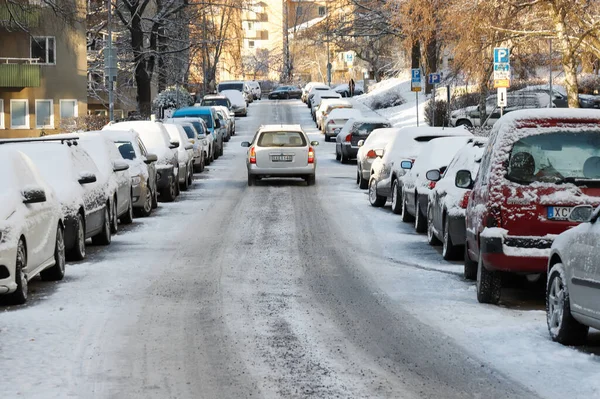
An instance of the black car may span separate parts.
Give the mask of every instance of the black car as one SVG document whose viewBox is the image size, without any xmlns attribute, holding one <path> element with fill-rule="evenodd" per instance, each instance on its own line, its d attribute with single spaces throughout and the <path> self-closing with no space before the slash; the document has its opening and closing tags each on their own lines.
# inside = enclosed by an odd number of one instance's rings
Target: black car
<svg viewBox="0 0 600 399">
<path fill-rule="evenodd" d="M 300 99 L 302 94 L 302 90 L 297 87 L 293 86 L 280 86 L 267 95 L 269 99 L 294 99 L 292 98 Z"/>
</svg>

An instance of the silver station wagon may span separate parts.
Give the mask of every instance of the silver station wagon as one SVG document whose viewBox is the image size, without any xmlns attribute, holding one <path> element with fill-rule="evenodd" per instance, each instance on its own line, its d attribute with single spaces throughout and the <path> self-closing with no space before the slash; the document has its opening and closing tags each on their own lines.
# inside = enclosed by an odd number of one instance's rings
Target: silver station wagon
<svg viewBox="0 0 600 399">
<path fill-rule="evenodd" d="M 264 178 L 300 177 L 307 181 L 307 185 L 314 185 L 317 159 L 313 147 L 319 145 L 318 141 L 310 141 L 300 125 L 264 125 L 259 128 L 251 142 L 241 142 L 242 147 L 249 147 L 246 160 L 248 173 L 248 185 L 253 186 L 257 180 Z"/>
</svg>

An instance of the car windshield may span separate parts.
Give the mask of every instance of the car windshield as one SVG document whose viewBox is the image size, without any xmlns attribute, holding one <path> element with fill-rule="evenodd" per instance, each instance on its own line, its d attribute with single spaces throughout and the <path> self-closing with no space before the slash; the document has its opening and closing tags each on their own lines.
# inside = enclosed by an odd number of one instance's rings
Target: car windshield
<svg viewBox="0 0 600 399">
<path fill-rule="evenodd" d="M 209 114 L 202 114 L 200 115 L 196 115 L 201 118 L 205 121 L 205 122 L 208 128 L 212 128 L 212 119 Z"/>
<path fill-rule="evenodd" d="M 218 85 L 219 91 L 230 90 L 244 91 L 243 90 L 244 86 L 243 83 L 222 83 Z"/>
<path fill-rule="evenodd" d="M 193 127 L 187 126 L 183 126 L 184 129 L 188 138 L 191 139 L 195 139 L 195 133 L 192 128 Z"/>
<path fill-rule="evenodd" d="M 136 159 L 136 155 L 135 150 L 131 142 L 127 141 L 118 141 L 114 143 L 123 158 L 128 160 L 132 160 Z"/>
<path fill-rule="evenodd" d="M 306 141 L 303 135 L 299 132 L 264 132 L 260 137 L 258 143 L 258 147 L 302 147 L 306 146 Z"/>
<path fill-rule="evenodd" d="M 226 99 L 203 99 L 202 101 L 202 105 L 205 106 L 224 106 L 228 108 L 230 107 L 229 101 Z"/>
<path fill-rule="evenodd" d="M 532 182 L 561 183 L 569 182 L 576 184 L 581 181 L 582 185 L 591 180 L 600 180 L 600 133 L 592 131 L 575 132 L 555 132 L 529 136 L 518 141 L 513 145 L 508 164 L 507 179 L 518 183 L 527 184 Z"/>
</svg>

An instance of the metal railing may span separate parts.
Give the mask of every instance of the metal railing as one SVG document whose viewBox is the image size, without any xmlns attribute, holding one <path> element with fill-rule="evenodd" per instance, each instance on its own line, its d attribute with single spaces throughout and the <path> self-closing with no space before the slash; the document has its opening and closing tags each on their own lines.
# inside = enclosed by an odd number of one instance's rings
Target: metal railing
<svg viewBox="0 0 600 399">
<path fill-rule="evenodd" d="M 40 60 L 39 58 L 27 58 L 7 57 L 0 57 L 0 63 L 9 64 L 23 64 L 21 63 L 30 64 L 37 64 L 41 61 Z M 13 61 L 22 61 L 20 62 L 11 62 Z"/>
</svg>

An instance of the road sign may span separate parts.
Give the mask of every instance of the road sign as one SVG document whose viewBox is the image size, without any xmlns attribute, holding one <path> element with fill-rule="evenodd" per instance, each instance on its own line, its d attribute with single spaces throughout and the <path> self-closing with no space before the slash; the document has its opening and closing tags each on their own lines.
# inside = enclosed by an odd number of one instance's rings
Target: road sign
<svg viewBox="0 0 600 399">
<path fill-rule="evenodd" d="M 441 74 L 439 73 L 432 73 L 430 74 L 429 75 L 429 81 L 428 79 L 429 84 L 440 84 L 441 82 Z"/>
<path fill-rule="evenodd" d="M 497 80 L 510 80 L 511 76 L 511 71 L 510 64 L 508 63 L 494 63 L 494 79 Z"/>
<path fill-rule="evenodd" d="M 510 79 L 497 79 L 499 80 L 494 80 L 494 88 L 509 88 L 510 86 Z"/>
<path fill-rule="evenodd" d="M 503 87 L 497 89 L 497 105 L 502 108 L 507 106 L 507 89 Z"/>
<path fill-rule="evenodd" d="M 420 92 L 421 90 L 421 70 L 418 68 L 411 70 L 411 90 L 414 92 Z"/>
<path fill-rule="evenodd" d="M 508 48 L 494 48 L 494 63 L 509 63 L 510 61 L 510 52 Z"/>
<path fill-rule="evenodd" d="M 352 64 L 354 59 L 354 55 L 353 52 L 347 52 L 346 51 L 345 56 L 346 63 Z"/>
</svg>

